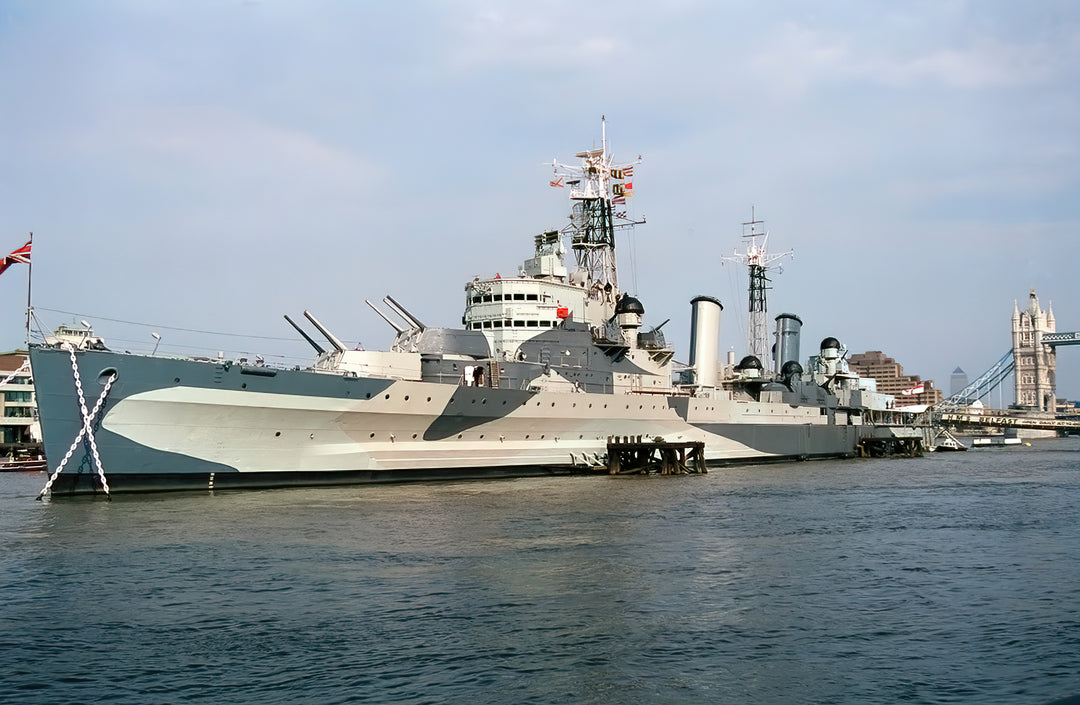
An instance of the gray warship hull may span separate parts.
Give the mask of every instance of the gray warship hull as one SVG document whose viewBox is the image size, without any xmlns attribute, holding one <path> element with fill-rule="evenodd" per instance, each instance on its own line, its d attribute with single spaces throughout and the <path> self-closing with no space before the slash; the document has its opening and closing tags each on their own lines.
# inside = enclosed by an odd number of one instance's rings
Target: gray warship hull
<svg viewBox="0 0 1080 705">
<path fill-rule="evenodd" d="M 30 351 L 41 423 L 51 472 L 71 453 L 51 490 L 55 495 L 103 492 L 88 436 L 72 446 L 83 427 L 72 366 L 73 353 L 90 408 L 113 379 L 90 426 L 111 492 L 281 487 L 567 474 L 603 469 L 610 437 L 662 437 L 669 441 L 704 443 L 706 463 L 711 466 L 855 455 L 859 430 L 833 410 L 779 403 L 657 394 L 609 394 L 574 391 L 533 391 L 390 379 L 308 370 L 281 370 L 228 362 L 204 361 L 34 345 Z"/>
</svg>

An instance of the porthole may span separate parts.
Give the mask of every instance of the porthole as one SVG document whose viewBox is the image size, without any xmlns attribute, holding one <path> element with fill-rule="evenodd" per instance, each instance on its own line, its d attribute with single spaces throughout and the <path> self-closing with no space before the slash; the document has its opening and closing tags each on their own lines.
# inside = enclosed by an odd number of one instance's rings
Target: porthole
<svg viewBox="0 0 1080 705">
<path fill-rule="evenodd" d="M 416 439 L 418 435 L 419 434 L 413 433 L 412 436 L 413 439 Z"/>
<path fill-rule="evenodd" d="M 174 383 L 178 384 L 180 383 L 180 379 L 181 378 L 177 377 L 175 378 L 174 379 Z"/>
<path fill-rule="evenodd" d="M 279 431 L 278 430 L 275 434 L 275 437 L 279 437 L 281 436 L 281 432 Z"/>
<path fill-rule="evenodd" d="M 366 399 L 370 399 L 371 398 L 371 394 L 369 391 L 365 396 Z"/>
<path fill-rule="evenodd" d="M 391 399 L 390 398 L 390 395 L 388 394 L 386 394 L 384 398 L 387 400 Z"/>
<path fill-rule="evenodd" d="M 426 401 L 429 402 L 433 401 L 431 400 L 433 399 L 429 396 Z"/>
<path fill-rule="evenodd" d="M 241 385 L 241 389 L 245 389 L 247 388 L 247 384 L 246 383 L 242 383 Z"/>
<path fill-rule="evenodd" d="M 376 437 L 375 436 L 375 433 L 371 433 L 369 437 L 372 438 Z"/>
<path fill-rule="evenodd" d="M 458 434 L 457 438 L 460 439 L 464 436 L 462 434 Z"/>
<path fill-rule="evenodd" d="M 405 397 L 404 395 L 404 401 L 408 401 L 410 397 L 408 396 L 410 395 L 406 395 Z"/>
</svg>

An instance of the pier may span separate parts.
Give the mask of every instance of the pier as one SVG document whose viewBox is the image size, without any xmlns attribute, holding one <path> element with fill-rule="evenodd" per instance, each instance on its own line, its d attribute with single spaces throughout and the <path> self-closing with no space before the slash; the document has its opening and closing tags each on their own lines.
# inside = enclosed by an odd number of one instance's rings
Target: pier
<svg viewBox="0 0 1080 705">
<path fill-rule="evenodd" d="M 619 436 L 608 438 L 607 443 L 609 475 L 657 473 L 663 475 L 702 474 L 707 473 L 703 442 L 668 442 L 658 437 L 652 440 L 639 436 Z"/>
</svg>

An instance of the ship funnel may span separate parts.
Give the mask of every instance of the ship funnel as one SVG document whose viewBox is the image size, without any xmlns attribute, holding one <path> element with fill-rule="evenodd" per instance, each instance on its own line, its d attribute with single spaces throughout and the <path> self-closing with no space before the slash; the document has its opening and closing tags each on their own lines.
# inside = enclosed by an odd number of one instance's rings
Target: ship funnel
<svg viewBox="0 0 1080 705">
<path fill-rule="evenodd" d="M 701 295 L 691 300 L 692 310 L 690 352 L 690 365 L 693 371 L 695 386 L 717 387 L 719 360 L 719 339 L 721 312 L 723 308 L 719 300 L 712 297 Z"/>
<path fill-rule="evenodd" d="M 777 374 L 782 374 L 786 363 L 793 361 L 798 363 L 800 351 L 800 338 L 802 322 L 798 316 L 788 313 L 782 313 L 775 318 L 776 324 L 777 353 L 775 357 L 775 367 Z"/>
</svg>

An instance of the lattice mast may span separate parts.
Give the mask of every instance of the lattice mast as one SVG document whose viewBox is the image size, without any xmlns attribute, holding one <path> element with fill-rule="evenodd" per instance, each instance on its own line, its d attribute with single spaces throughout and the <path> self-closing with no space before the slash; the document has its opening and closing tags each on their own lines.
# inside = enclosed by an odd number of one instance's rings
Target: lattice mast
<svg viewBox="0 0 1080 705">
<path fill-rule="evenodd" d="M 764 228 L 764 221 L 756 219 L 753 209 L 751 221 L 742 223 L 742 238 L 747 241 L 745 253 L 736 252 L 721 259 L 725 261 L 747 264 L 749 270 L 748 307 L 749 314 L 748 341 L 749 354 L 756 356 L 761 362 L 765 369 L 772 369 L 771 348 L 768 341 L 769 335 L 767 299 L 766 291 L 770 290 L 768 272 L 773 271 L 782 272 L 782 267 L 770 265 L 785 257 L 793 256 L 793 250 L 775 254 L 768 254 L 767 247 L 769 234 Z"/>
<path fill-rule="evenodd" d="M 576 277 L 582 277 L 594 298 L 613 304 L 619 294 L 615 245 L 615 231 L 644 222 L 630 219 L 625 210 L 626 200 L 633 197 L 633 168 L 642 158 L 626 164 L 616 164 L 606 142 L 606 121 L 602 116 L 602 138 L 600 147 L 580 152 L 574 155 L 582 161 L 579 165 L 567 165 L 554 160 L 552 164 L 556 178 L 549 183 L 554 187 L 567 188 L 572 204 L 569 224 L 562 229 L 562 234 L 569 238 L 577 266 Z"/>
</svg>

